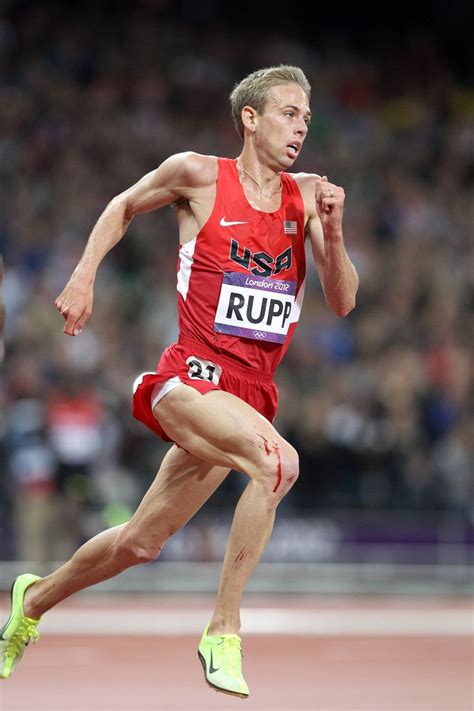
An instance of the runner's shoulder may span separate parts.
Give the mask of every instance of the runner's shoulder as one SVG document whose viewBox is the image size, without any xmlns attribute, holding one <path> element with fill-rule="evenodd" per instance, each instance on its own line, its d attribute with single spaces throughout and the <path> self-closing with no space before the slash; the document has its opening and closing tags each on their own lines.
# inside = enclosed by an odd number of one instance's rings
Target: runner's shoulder
<svg viewBox="0 0 474 711">
<path fill-rule="evenodd" d="M 313 173 L 297 172 L 299 173 L 288 173 L 298 184 L 302 188 L 310 188 L 314 189 L 316 181 L 321 179 L 320 175 Z"/>
<path fill-rule="evenodd" d="M 314 199 L 316 186 L 316 182 L 322 177 L 319 174 L 299 172 L 301 173 L 294 173 L 290 174 L 296 182 L 300 190 L 308 215 L 313 211 L 314 205 Z"/>
<path fill-rule="evenodd" d="M 205 187 L 216 182 L 218 168 L 217 157 L 213 156 L 200 154 L 192 151 L 187 151 L 175 154 L 168 159 L 169 165 L 176 171 L 175 176 L 177 180 L 187 187 Z"/>
</svg>

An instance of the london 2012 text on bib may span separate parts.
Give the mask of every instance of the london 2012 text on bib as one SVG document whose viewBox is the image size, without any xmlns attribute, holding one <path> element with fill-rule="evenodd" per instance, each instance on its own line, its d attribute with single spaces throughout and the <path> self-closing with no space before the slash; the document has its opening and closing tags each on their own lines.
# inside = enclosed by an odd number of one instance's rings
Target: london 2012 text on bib
<svg viewBox="0 0 474 711">
<path fill-rule="evenodd" d="M 295 299 L 296 287 L 296 282 L 280 280 L 236 272 L 225 272 L 216 313 L 214 328 L 216 332 L 229 334 L 252 339 L 280 343 L 284 343 L 290 323 L 290 317 Z"/>
</svg>

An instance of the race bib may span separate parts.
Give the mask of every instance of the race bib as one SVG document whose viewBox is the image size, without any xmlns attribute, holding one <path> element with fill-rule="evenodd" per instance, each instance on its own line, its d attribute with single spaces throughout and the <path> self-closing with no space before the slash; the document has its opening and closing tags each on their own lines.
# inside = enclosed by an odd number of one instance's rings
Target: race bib
<svg viewBox="0 0 474 711">
<path fill-rule="evenodd" d="M 290 323 L 290 316 L 295 299 L 296 283 L 291 281 L 285 281 L 237 272 L 225 272 L 216 313 L 214 328 L 216 332 L 229 334 L 252 339 L 280 343 L 284 342 Z"/>
<path fill-rule="evenodd" d="M 222 372 L 222 368 L 218 365 L 210 361 L 209 361 L 193 355 L 187 358 L 186 363 L 189 366 L 188 377 L 194 380 L 206 380 L 216 385 L 218 385 Z"/>
</svg>

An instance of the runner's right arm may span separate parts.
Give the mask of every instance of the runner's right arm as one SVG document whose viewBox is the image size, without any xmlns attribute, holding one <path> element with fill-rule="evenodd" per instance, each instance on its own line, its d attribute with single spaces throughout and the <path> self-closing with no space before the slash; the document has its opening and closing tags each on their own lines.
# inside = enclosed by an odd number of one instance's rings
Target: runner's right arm
<svg viewBox="0 0 474 711">
<path fill-rule="evenodd" d="M 122 238 L 135 215 L 153 210 L 170 204 L 180 199 L 191 200 L 195 189 L 206 179 L 206 171 L 202 167 L 210 158 L 189 152 L 172 155 L 155 170 L 147 174 L 131 187 L 114 198 L 107 206 L 92 230 L 83 254 L 64 289 L 54 303 L 65 320 L 64 333 L 73 336 L 80 333 L 92 312 L 93 300 L 93 288 L 98 267 L 105 256 Z"/>
</svg>

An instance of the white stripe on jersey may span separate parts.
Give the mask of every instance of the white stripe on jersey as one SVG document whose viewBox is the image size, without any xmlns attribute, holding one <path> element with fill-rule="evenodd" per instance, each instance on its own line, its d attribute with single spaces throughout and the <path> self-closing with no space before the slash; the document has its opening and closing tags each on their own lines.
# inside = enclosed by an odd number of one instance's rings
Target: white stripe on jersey
<svg viewBox="0 0 474 711">
<path fill-rule="evenodd" d="M 302 306 L 304 297 L 306 277 L 305 277 L 302 282 L 299 289 L 296 299 L 293 304 L 291 313 L 289 323 L 294 323 L 299 321 Z"/>
<path fill-rule="evenodd" d="M 177 290 L 182 296 L 185 301 L 186 299 L 189 287 L 189 283 L 193 261 L 193 257 L 196 244 L 196 236 L 194 239 L 181 246 L 179 252 L 179 260 L 180 266 L 177 275 Z"/>
</svg>

